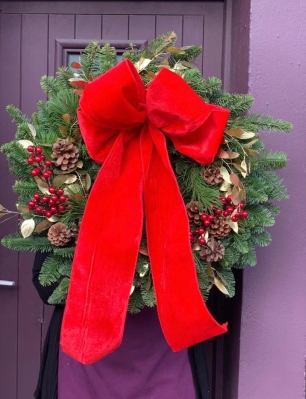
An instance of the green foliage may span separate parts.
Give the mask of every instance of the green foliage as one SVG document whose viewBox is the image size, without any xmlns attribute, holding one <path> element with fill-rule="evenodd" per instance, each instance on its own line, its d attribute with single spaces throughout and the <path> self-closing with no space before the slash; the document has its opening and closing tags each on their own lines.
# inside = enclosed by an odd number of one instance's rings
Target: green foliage
<svg viewBox="0 0 306 399">
<path fill-rule="evenodd" d="M 66 299 L 68 291 L 69 285 L 69 279 L 68 277 L 64 277 L 60 282 L 58 286 L 48 300 L 49 304 L 54 305 L 65 304 Z"/>
<path fill-rule="evenodd" d="M 19 233 L 15 233 L 5 237 L 1 240 L 1 244 L 7 248 L 19 251 L 27 251 L 34 252 L 38 251 L 45 252 L 52 252 L 53 247 L 47 237 L 39 237 L 37 236 L 24 239 Z"/>
<path fill-rule="evenodd" d="M 160 69 L 165 66 L 181 76 L 200 97 L 208 103 L 215 104 L 230 110 L 230 116 L 225 134 L 226 141 L 222 145 L 223 150 L 237 153 L 234 158 L 216 158 L 213 165 L 219 167 L 223 166 L 229 173 L 235 172 L 240 185 L 228 184 L 228 188 L 208 184 L 201 175 L 208 167 L 199 164 L 177 152 L 169 139 L 167 145 L 170 161 L 173 167 L 184 202 L 199 201 L 201 210 L 212 215 L 214 207 L 222 207 L 220 196 L 231 194 L 234 187 L 238 190 L 240 196 L 246 195 L 245 205 L 249 215 L 247 219 L 238 221 L 238 233 L 231 231 L 229 235 L 221 240 L 225 250 L 223 258 L 217 263 L 211 264 L 200 259 L 198 251 L 193 251 L 199 285 L 203 298 L 207 300 L 210 290 L 218 281 L 231 298 L 235 293 L 235 284 L 232 268 L 243 268 L 247 265 L 254 266 L 256 262 L 255 246 L 267 246 L 271 241 L 271 235 L 265 229 L 273 225 L 280 209 L 270 202 L 288 198 L 287 192 L 275 170 L 283 168 L 288 161 L 285 152 L 265 151 L 263 142 L 257 133 L 268 131 L 287 132 L 292 128 L 290 123 L 270 116 L 248 113 L 253 104 L 253 97 L 245 94 L 228 93 L 222 90 L 222 83 L 216 76 L 205 80 L 197 69 L 191 64 L 201 51 L 200 46 L 190 46 L 179 49 L 175 48 L 176 35 L 172 31 L 152 41 L 147 48 L 138 50 L 132 43 L 128 50 L 124 52 L 123 59 L 127 58 L 138 65 L 146 59 L 152 60 L 139 73 L 146 86 Z M 35 145 L 42 146 L 45 156 L 50 160 L 52 145 L 59 139 L 71 140 L 79 149 L 81 165 L 70 173 L 76 180 L 72 183 L 67 183 L 63 180 L 58 186 L 63 188 L 69 197 L 69 207 L 58 216 L 61 221 L 77 231 L 84 212 L 89 190 L 85 188 L 85 174 L 93 183 L 101 166 L 91 159 L 81 137 L 77 136 L 78 129 L 77 110 L 80 97 L 76 93 L 69 80 L 75 76 L 71 68 L 61 67 L 54 77 L 42 76 L 41 87 L 48 97 L 48 101 L 38 101 L 38 112 L 32 114 L 32 121 L 13 105 L 7 107 L 8 112 L 17 125 L 15 140 L 0 147 L 2 152 L 6 154 L 11 172 L 20 179 L 14 186 L 14 191 L 19 195 L 18 204 L 26 204 L 39 189 L 36 182 L 30 175 L 32 167 L 27 164 L 28 152 L 16 140 L 29 140 Z M 75 250 L 75 238 L 65 247 L 56 247 L 49 242 L 46 229 L 41 234 L 33 233 L 29 238 L 24 238 L 19 234 L 10 235 L 2 239 L 3 246 L 20 251 L 39 251 L 51 253 L 43 265 L 40 277 L 41 284 L 48 285 L 58 282 L 58 285 L 49 300 L 50 304 L 65 304 L 72 262 Z M 128 308 L 130 313 L 137 313 L 145 306 L 154 307 L 156 303 L 149 256 L 139 254 L 133 283 L 134 289 L 130 297 Z M 77 71 L 79 78 L 89 82 L 117 64 L 116 50 L 108 44 L 101 48 L 97 42 L 92 42 L 81 55 L 80 60 L 81 68 Z M 246 139 L 230 134 L 230 129 L 239 129 L 250 134 Z M 36 138 L 32 135 L 29 122 L 36 128 Z M 52 166 L 56 175 L 66 173 Z M 146 248 L 146 238 L 144 232 L 141 245 Z M 22 218 L 32 218 L 32 213 L 25 213 Z M 35 216 L 35 224 L 40 219 Z"/>
</svg>

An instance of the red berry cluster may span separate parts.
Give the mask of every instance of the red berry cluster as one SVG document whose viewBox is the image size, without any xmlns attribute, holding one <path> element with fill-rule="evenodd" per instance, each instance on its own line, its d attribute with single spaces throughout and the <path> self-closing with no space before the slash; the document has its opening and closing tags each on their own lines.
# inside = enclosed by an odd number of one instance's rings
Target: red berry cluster
<svg viewBox="0 0 306 399">
<path fill-rule="evenodd" d="M 36 214 L 45 216 L 48 218 L 52 217 L 55 214 L 59 214 L 65 211 L 67 205 L 65 203 L 67 198 L 64 194 L 64 189 L 57 189 L 53 186 L 49 187 L 49 191 L 51 195 L 40 195 L 39 193 L 35 193 L 32 199 L 28 203 L 28 209 L 33 210 Z"/>
<path fill-rule="evenodd" d="M 41 147 L 40 146 L 36 146 L 36 147 L 31 145 L 27 147 L 27 151 L 31 154 L 27 160 L 27 164 L 36 166 L 35 168 L 31 170 L 31 174 L 33 177 L 38 176 L 42 177 L 43 176 L 45 180 L 48 180 L 52 175 L 52 171 L 49 167 L 53 164 L 50 160 L 46 160 L 46 158 Z"/>
<path fill-rule="evenodd" d="M 246 218 L 248 217 L 248 213 L 244 208 L 245 204 L 242 202 L 237 205 L 234 204 L 230 195 L 226 197 L 221 197 L 219 198 L 220 200 L 223 204 L 223 209 L 219 208 L 215 208 L 214 211 L 215 215 L 227 217 L 231 216 L 231 221 L 236 222 L 240 219 Z M 233 214 L 234 210 L 236 212 Z"/>
<path fill-rule="evenodd" d="M 197 243 L 201 245 L 205 245 L 206 241 L 204 237 L 205 232 L 205 228 L 209 227 L 216 217 L 222 216 L 227 217 L 231 216 L 231 220 L 236 223 L 239 219 L 248 218 L 248 212 L 244 208 L 245 204 L 242 202 L 237 205 L 233 203 L 230 195 L 226 197 L 221 197 L 220 200 L 223 204 L 223 208 L 213 208 L 214 215 L 210 214 L 201 214 L 200 218 L 201 218 L 204 227 L 200 227 L 190 233 L 190 237 L 191 243 Z"/>
</svg>

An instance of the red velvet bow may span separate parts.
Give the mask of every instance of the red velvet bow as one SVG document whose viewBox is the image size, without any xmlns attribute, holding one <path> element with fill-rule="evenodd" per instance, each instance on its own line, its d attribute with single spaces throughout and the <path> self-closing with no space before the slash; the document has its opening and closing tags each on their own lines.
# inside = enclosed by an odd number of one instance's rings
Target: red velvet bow
<svg viewBox="0 0 306 399">
<path fill-rule="evenodd" d="M 73 264 L 71 279 L 61 334 L 61 344 L 65 352 L 82 363 L 92 363 L 115 350 L 121 343 L 128 304 L 145 216 L 148 247 L 159 317 L 164 334 L 171 348 L 176 351 L 225 332 L 227 327 L 216 322 L 207 309 L 198 288 L 195 266 L 189 242 L 189 224 L 184 204 L 170 163 L 166 146 L 166 137 L 170 139 L 178 151 L 202 164 L 210 164 L 218 151 L 229 114 L 228 110 L 204 102 L 180 76 L 164 68 L 146 89 L 133 65 L 128 59 L 87 85 L 81 98 L 78 115 L 81 131 L 90 156 L 99 164 L 103 163 L 90 194 L 82 222 Z"/>
</svg>

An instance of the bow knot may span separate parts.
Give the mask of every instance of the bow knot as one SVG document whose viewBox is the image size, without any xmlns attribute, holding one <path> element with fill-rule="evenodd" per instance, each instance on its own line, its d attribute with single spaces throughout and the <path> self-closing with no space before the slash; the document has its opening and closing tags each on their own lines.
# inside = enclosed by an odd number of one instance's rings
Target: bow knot
<svg viewBox="0 0 306 399">
<path fill-rule="evenodd" d="M 146 89 L 133 64 L 127 59 L 106 73 L 87 85 L 81 98 L 78 113 L 80 127 L 89 155 L 102 166 L 91 191 L 82 222 L 72 268 L 71 279 L 63 323 L 61 341 L 64 351 L 82 363 L 91 363 L 114 351 L 121 343 L 130 291 L 134 275 L 145 215 L 147 241 L 158 312 L 163 331 L 172 350 L 178 350 L 225 332 L 227 327 L 219 325 L 209 313 L 201 296 L 197 283 L 195 267 L 189 241 L 189 224 L 184 205 L 170 162 L 166 146 L 166 136 L 179 152 L 202 164 L 211 164 L 221 143 L 229 112 L 225 109 L 204 102 L 181 77 L 164 68 Z"/>
</svg>

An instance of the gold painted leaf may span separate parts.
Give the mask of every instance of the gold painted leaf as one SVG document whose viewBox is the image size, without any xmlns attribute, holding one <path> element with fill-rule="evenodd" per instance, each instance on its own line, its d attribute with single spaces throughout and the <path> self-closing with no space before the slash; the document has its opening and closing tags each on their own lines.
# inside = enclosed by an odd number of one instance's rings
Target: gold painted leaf
<svg viewBox="0 0 306 399">
<path fill-rule="evenodd" d="M 85 178 L 85 189 L 88 191 L 90 189 L 91 185 L 91 179 L 88 173 L 87 175 L 86 173 Z"/>
<path fill-rule="evenodd" d="M 245 148 L 245 152 L 249 155 L 254 156 L 258 156 L 259 154 L 259 152 L 250 148 Z"/>
<path fill-rule="evenodd" d="M 67 137 L 68 136 L 68 132 L 66 127 L 62 125 L 59 125 L 59 129 L 61 134 L 63 137 Z"/>
<path fill-rule="evenodd" d="M 21 145 L 23 148 L 27 149 L 28 147 L 32 145 L 32 146 L 34 145 L 31 141 L 27 140 L 18 140 L 17 143 Z"/>
<path fill-rule="evenodd" d="M 228 170 L 223 166 L 220 168 L 220 172 L 223 178 L 226 182 L 230 184 L 232 183 L 230 177 Z"/>
<path fill-rule="evenodd" d="M 28 126 L 30 130 L 31 135 L 35 138 L 36 136 L 36 130 L 34 126 L 32 124 L 28 123 Z"/>
<path fill-rule="evenodd" d="M 69 114 L 63 114 L 62 117 L 64 121 L 68 124 L 70 124 L 71 120 L 71 115 Z"/>
<path fill-rule="evenodd" d="M 207 261 L 207 272 L 208 276 L 212 278 L 213 279 L 215 278 L 213 270 L 211 263 Z"/>
<path fill-rule="evenodd" d="M 246 177 L 248 173 L 247 172 L 247 165 L 245 159 L 241 162 L 241 165 L 240 165 L 243 171 L 241 171 L 241 173 L 244 178 Z"/>
<path fill-rule="evenodd" d="M 231 136 L 239 138 L 245 133 L 244 130 L 235 128 L 231 128 L 231 129 L 226 130 L 226 133 Z"/>
<path fill-rule="evenodd" d="M 169 46 L 168 48 L 167 46 L 167 51 L 168 51 L 175 54 L 185 54 L 185 51 L 179 48 L 173 46 Z"/>
<path fill-rule="evenodd" d="M 239 179 L 238 175 L 234 173 L 231 173 L 230 175 L 230 179 L 232 183 L 232 184 L 237 185 L 238 185 L 240 180 Z"/>
<path fill-rule="evenodd" d="M 24 220 L 20 227 L 21 233 L 24 239 L 30 236 L 34 230 L 35 228 L 35 223 L 34 219 L 26 219 L 28 220 Z"/>
<path fill-rule="evenodd" d="M 229 159 L 229 156 L 227 152 L 220 148 L 218 151 L 218 154 L 217 152 L 216 157 L 218 157 L 224 159 Z"/>
<path fill-rule="evenodd" d="M 228 191 L 231 187 L 231 184 L 227 182 L 224 180 L 219 188 L 219 190 L 224 192 Z"/>
<path fill-rule="evenodd" d="M 35 231 L 37 233 L 39 233 L 49 228 L 53 223 L 50 221 L 46 219 L 45 219 L 36 226 Z"/>
<path fill-rule="evenodd" d="M 197 251 L 199 251 L 201 249 L 199 244 L 198 243 L 194 243 L 192 246 L 192 250 Z"/>
<path fill-rule="evenodd" d="M 58 187 L 59 186 L 63 184 L 71 184 L 75 182 L 77 180 L 77 176 L 74 174 L 59 174 L 61 175 L 57 175 L 53 180 L 53 184 Z"/>
<path fill-rule="evenodd" d="M 0 211 L 4 210 L 4 206 L 0 204 Z"/>
<path fill-rule="evenodd" d="M 238 205 L 241 201 L 240 193 L 237 187 L 234 187 L 232 191 L 231 190 L 231 194 L 232 202 L 236 205 Z"/>
<path fill-rule="evenodd" d="M 148 251 L 149 250 L 145 247 L 140 247 L 139 249 L 139 253 L 143 254 L 141 255 L 149 256 Z"/>
<path fill-rule="evenodd" d="M 29 210 L 27 206 L 25 205 L 21 205 L 17 203 L 16 206 L 17 209 L 20 214 L 24 214 L 29 213 Z"/>
<path fill-rule="evenodd" d="M 248 147 L 249 148 L 259 140 L 257 139 L 255 139 L 251 141 L 245 144 L 244 143 L 244 147 Z"/>
<path fill-rule="evenodd" d="M 228 154 L 228 158 L 230 159 L 234 159 L 239 157 L 240 155 L 239 153 L 231 151 L 227 151 L 226 153 Z"/>
<path fill-rule="evenodd" d="M 49 221 L 52 222 L 57 222 L 61 219 L 57 216 L 53 215 L 52 217 L 46 219 Z"/>
<path fill-rule="evenodd" d="M 234 163 L 231 165 L 233 166 L 242 173 L 244 173 L 247 171 L 243 169 L 240 164 Z"/>
<path fill-rule="evenodd" d="M 75 69 L 80 69 L 81 67 L 80 63 L 74 61 L 74 62 L 71 63 L 70 66 Z"/>
<path fill-rule="evenodd" d="M 76 163 L 76 167 L 81 169 L 83 166 L 83 162 L 84 161 L 80 160 Z"/>
<path fill-rule="evenodd" d="M 236 233 L 238 233 L 238 224 L 237 222 L 233 222 L 230 218 L 228 221 L 228 223 L 232 230 Z"/>
<path fill-rule="evenodd" d="M 244 132 L 239 138 L 242 140 L 244 140 L 252 138 L 255 136 L 255 133 L 251 132 Z"/>
<path fill-rule="evenodd" d="M 45 194 L 50 194 L 49 191 L 49 187 L 47 183 L 42 180 L 37 176 L 34 177 L 34 178 L 40 191 Z"/>
<path fill-rule="evenodd" d="M 182 60 L 183 61 L 180 61 L 182 65 L 191 69 L 198 69 L 193 63 Z"/>
<path fill-rule="evenodd" d="M 214 283 L 217 288 L 223 293 L 226 295 L 229 295 L 229 293 L 226 287 L 225 286 L 218 278 L 214 277 Z"/>
</svg>

